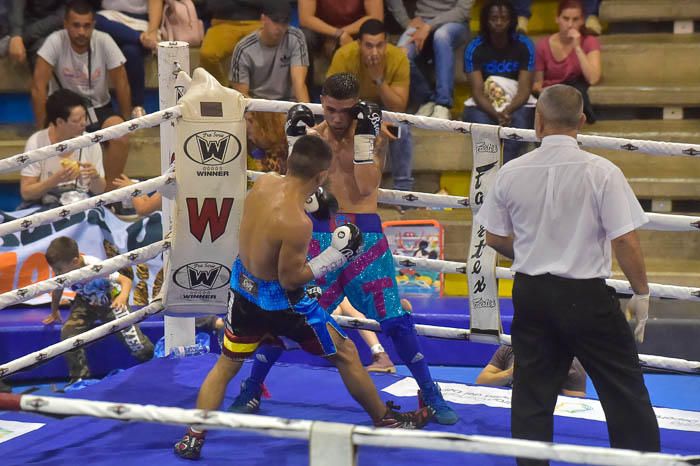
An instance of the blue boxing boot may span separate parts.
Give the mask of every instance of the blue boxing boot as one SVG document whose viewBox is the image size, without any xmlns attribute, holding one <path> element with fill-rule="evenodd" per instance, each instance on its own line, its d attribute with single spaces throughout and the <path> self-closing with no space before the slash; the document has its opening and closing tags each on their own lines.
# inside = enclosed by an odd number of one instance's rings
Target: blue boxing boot
<svg viewBox="0 0 700 466">
<path fill-rule="evenodd" d="M 444 425 L 452 425 L 458 422 L 459 418 L 457 414 L 447 403 L 444 399 L 438 384 L 433 382 L 427 390 L 419 390 L 418 393 L 419 407 L 428 406 L 434 411 L 434 418 L 437 423 Z"/>
</svg>

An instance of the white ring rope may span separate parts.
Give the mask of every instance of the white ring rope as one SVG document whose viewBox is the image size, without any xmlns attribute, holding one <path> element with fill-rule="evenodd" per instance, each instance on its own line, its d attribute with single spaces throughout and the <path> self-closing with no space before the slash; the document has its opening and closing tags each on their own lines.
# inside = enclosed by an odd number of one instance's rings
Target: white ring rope
<svg viewBox="0 0 700 466">
<path fill-rule="evenodd" d="M 700 362 L 696 361 L 652 355 L 639 354 L 640 363 L 646 367 L 686 373 L 700 374 Z M 460 340 L 470 340 L 471 335 L 471 331 L 468 329 L 419 324 L 414 324 L 415 328 L 418 335 L 439 339 Z M 331 316 L 342 326 L 348 328 L 367 330 L 377 332 L 382 332 L 379 322 L 371 319 L 362 319 L 339 315 Z M 492 343 L 511 346 L 511 336 L 506 334 L 500 334 L 498 343 Z M 480 341 L 481 344 L 486 341 Z"/>
<path fill-rule="evenodd" d="M 164 310 L 161 300 L 157 300 L 146 306 L 136 311 L 132 311 L 128 314 L 82 333 L 59 342 L 6 363 L 0 366 L 0 378 L 5 377 L 14 373 L 48 361 L 67 352 L 87 345 L 97 340 L 117 332 L 123 329 L 142 321 L 149 316 L 156 314 Z"/>
<path fill-rule="evenodd" d="M 586 147 L 644 153 L 652 155 L 685 156 L 690 156 L 694 157 L 700 155 L 700 145 L 688 143 L 677 143 L 629 139 L 589 135 L 579 135 L 578 139 L 581 144 Z M 420 128 L 470 134 L 472 123 L 406 114 L 402 113 L 383 111 L 383 118 L 387 121 L 393 123 L 403 123 Z M 279 101 L 260 99 L 249 99 L 247 110 L 284 113 L 298 103 L 294 102 Z M 539 141 L 534 130 L 505 127 L 499 127 L 501 138 L 520 141 L 535 142 Z M 322 114 L 323 110 L 320 104 L 305 104 L 316 114 Z M 496 126 L 494 125 L 480 125 L 484 126 Z"/>
<path fill-rule="evenodd" d="M 584 464 L 626 466 L 685 466 L 696 463 L 698 457 L 654 453 L 566 444 L 553 444 L 535 441 L 437 432 L 379 428 L 346 424 L 353 444 L 386 448 L 405 448 L 524 457 Z M 65 416 L 82 415 L 124 421 L 134 421 L 191 426 L 200 429 L 217 430 L 241 430 L 274 437 L 311 440 L 313 430 L 322 433 L 340 424 L 304 420 L 170 407 L 28 395 L 0 394 L 0 409 L 41 413 Z"/>
<path fill-rule="evenodd" d="M 165 186 L 175 184 L 175 175 L 173 171 L 151 179 L 95 196 L 63 206 L 58 207 L 0 224 L 0 238 L 8 234 L 12 234 L 21 231 L 32 229 L 45 224 L 65 219 L 74 214 L 116 202 L 132 198 L 154 191 L 161 191 Z"/>
<path fill-rule="evenodd" d="M 54 156 L 84 148 L 97 143 L 103 142 L 123 136 L 143 128 L 158 126 L 165 121 L 172 120 L 181 116 L 181 109 L 179 105 L 169 108 L 102 129 L 92 133 L 87 133 L 77 137 L 51 145 L 35 149 L 0 160 L 0 173 L 16 171 L 30 164 L 44 160 Z"/>
<path fill-rule="evenodd" d="M 466 274 L 467 272 L 467 264 L 460 262 L 439 260 L 398 255 L 394 255 L 394 263 L 401 267 L 414 268 L 436 272 Z M 700 301 L 700 288 L 695 288 L 672 285 L 649 283 L 651 297 L 674 299 L 688 301 Z M 606 284 L 614 288 L 618 293 L 625 294 L 634 294 L 631 288 L 628 281 L 613 279 L 606 279 Z M 496 277 L 500 279 L 512 279 L 515 275 L 509 268 L 496 267 Z"/>
<path fill-rule="evenodd" d="M 164 250 L 170 247 L 170 240 L 162 240 L 144 247 L 116 256 L 94 265 L 87 265 L 83 267 L 47 280 L 34 283 L 28 286 L 0 294 L 0 309 L 23 302 L 36 296 L 80 282 L 91 278 L 108 275 L 127 266 L 145 262 L 158 255 Z"/>
</svg>

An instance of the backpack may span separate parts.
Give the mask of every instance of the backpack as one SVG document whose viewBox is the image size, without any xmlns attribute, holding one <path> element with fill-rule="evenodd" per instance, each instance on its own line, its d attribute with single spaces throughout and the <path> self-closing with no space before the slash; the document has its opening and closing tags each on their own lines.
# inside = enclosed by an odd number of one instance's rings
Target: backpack
<svg viewBox="0 0 700 466">
<path fill-rule="evenodd" d="M 194 4 L 192 0 L 165 0 L 160 31 L 163 39 L 169 41 L 182 41 L 187 42 L 192 46 L 196 47 L 200 46 L 204 36 L 204 31 L 203 22 L 197 16 Z"/>
</svg>

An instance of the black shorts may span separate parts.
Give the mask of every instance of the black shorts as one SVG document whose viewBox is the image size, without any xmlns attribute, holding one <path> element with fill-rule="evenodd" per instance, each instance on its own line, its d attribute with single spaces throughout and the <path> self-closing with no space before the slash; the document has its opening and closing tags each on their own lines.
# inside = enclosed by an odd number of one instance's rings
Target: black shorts
<svg viewBox="0 0 700 466">
<path fill-rule="evenodd" d="M 87 115 L 88 125 L 86 128 L 86 132 L 94 132 L 102 128 L 105 121 L 109 118 L 113 116 L 121 116 L 116 113 L 111 103 L 101 107 L 94 107 L 89 109 Z"/>
</svg>

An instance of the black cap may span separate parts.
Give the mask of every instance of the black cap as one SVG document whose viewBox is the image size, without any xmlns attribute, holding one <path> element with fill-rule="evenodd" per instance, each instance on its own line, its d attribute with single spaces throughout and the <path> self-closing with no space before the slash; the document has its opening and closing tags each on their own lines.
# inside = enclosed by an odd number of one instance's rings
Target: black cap
<svg viewBox="0 0 700 466">
<path fill-rule="evenodd" d="M 276 23 L 282 23 L 287 24 L 290 22 L 292 11 L 289 0 L 264 0 L 262 3 L 262 13 Z"/>
</svg>

